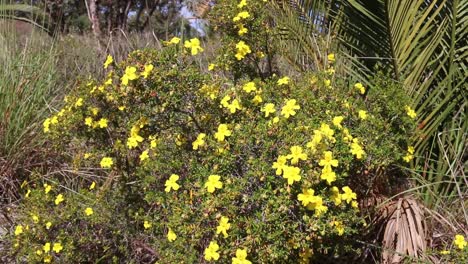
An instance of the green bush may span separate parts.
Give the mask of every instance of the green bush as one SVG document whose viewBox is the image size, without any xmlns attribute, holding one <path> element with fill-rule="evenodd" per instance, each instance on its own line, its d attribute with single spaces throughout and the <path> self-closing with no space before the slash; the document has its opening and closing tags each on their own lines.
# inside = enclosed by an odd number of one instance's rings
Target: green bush
<svg viewBox="0 0 468 264">
<path fill-rule="evenodd" d="M 55 261 L 65 263 L 101 262 L 132 263 L 193 263 L 216 260 L 226 263 L 290 263 L 319 261 L 324 257 L 338 258 L 359 253 L 355 239 L 366 223 L 359 213 L 359 200 L 378 173 L 401 161 L 406 154 L 408 136 L 412 133 L 414 125 L 405 108 L 408 103 L 399 86 L 377 73 L 375 78 L 376 88 L 361 95 L 360 90 L 365 89 L 330 71 L 306 73 L 299 78 L 272 75 L 268 77 L 251 68 L 250 53 L 239 60 L 233 45 L 228 47 L 222 61 L 226 77 L 215 68 L 213 74 L 203 74 L 193 57 L 203 51 L 197 39 L 182 41 L 174 37 L 162 51 L 147 50 L 133 52 L 124 62 L 116 63 L 109 59 L 104 66 L 110 68 L 105 79 L 84 81 L 66 97 L 63 108 L 44 121 L 44 130 L 55 150 L 63 153 L 63 161 L 75 170 L 67 176 L 41 177 L 24 188 L 26 195 L 18 214 L 18 224 L 10 236 L 11 255 L 28 262 Z M 261 8 L 262 1 L 258 1 L 247 8 Z M 273 54 L 265 49 L 265 56 L 270 59 Z"/>
</svg>

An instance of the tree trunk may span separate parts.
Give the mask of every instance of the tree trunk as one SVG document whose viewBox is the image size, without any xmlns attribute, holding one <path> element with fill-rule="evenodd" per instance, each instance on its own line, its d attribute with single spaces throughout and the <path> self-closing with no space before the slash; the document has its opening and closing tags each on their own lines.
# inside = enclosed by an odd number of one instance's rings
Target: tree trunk
<svg viewBox="0 0 468 264">
<path fill-rule="evenodd" d="M 89 18 L 91 22 L 92 26 L 92 30 L 95 37 L 98 38 L 100 37 L 102 32 L 101 31 L 100 27 L 99 18 L 97 7 L 97 0 L 89 0 Z"/>
</svg>

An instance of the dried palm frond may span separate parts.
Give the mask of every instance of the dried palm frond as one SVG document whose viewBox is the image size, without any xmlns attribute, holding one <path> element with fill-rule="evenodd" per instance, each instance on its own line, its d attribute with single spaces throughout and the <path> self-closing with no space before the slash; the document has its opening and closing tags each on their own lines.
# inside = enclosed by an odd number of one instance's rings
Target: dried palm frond
<svg viewBox="0 0 468 264">
<path fill-rule="evenodd" d="M 404 198 L 400 198 L 396 201 L 389 202 L 380 209 L 377 223 L 381 225 L 384 230 L 382 238 L 383 252 L 381 257 L 383 263 L 390 264 L 397 263 L 401 263 L 405 257 L 418 258 L 422 257 L 422 253 L 426 250 L 426 243 L 427 229 L 424 216 L 424 212 L 421 205 L 413 198 L 408 197 Z"/>
</svg>

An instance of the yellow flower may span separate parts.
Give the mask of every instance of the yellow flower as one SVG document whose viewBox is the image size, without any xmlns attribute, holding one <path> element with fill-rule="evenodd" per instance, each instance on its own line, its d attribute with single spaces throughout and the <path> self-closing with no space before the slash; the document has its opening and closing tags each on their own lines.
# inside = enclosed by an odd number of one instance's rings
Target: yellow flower
<svg viewBox="0 0 468 264">
<path fill-rule="evenodd" d="M 216 65 L 212 63 L 210 63 L 208 67 L 209 72 L 210 71 L 214 70 L 214 69 Z"/>
<path fill-rule="evenodd" d="M 291 99 L 286 102 L 287 103 L 283 107 L 281 111 L 281 116 L 282 114 L 285 118 L 289 118 L 290 116 L 294 116 L 296 113 L 295 109 L 296 110 L 300 109 L 300 106 L 296 104 L 296 100 L 295 99 Z"/>
<path fill-rule="evenodd" d="M 330 151 L 326 151 L 322 154 L 324 155 L 323 159 L 319 161 L 319 165 L 325 168 L 330 168 L 331 170 L 331 166 L 336 167 L 338 166 L 338 160 L 334 159 L 333 158 L 333 153 Z"/>
<path fill-rule="evenodd" d="M 303 206 L 307 206 L 311 203 L 316 203 L 319 197 L 314 195 L 315 191 L 314 190 L 309 188 L 310 189 L 305 189 L 304 188 L 303 193 L 298 194 L 297 198 L 298 198 L 299 201 L 301 201 Z"/>
<path fill-rule="evenodd" d="M 235 55 L 235 56 L 237 59 L 238 60 L 242 60 L 247 54 L 251 53 L 251 50 L 249 46 L 243 41 L 239 41 L 236 45 L 237 52 Z"/>
<path fill-rule="evenodd" d="M 339 187 L 333 186 L 331 190 L 332 192 L 331 199 L 337 207 L 338 206 L 342 203 L 341 195 L 338 188 Z"/>
<path fill-rule="evenodd" d="M 204 139 L 206 136 L 206 134 L 204 133 L 200 133 L 197 137 L 197 138 L 192 144 L 193 150 L 198 150 L 199 147 L 204 145 L 205 143 Z"/>
<path fill-rule="evenodd" d="M 245 249 L 237 249 L 236 252 L 236 257 L 232 258 L 232 264 L 251 264 L 251 261 L 247 260 L 247 250 Z"/>
<path fill-rule="evenodd" d="M 334 117 L 332 122 L 334 126 L 341 129 L 342 127 L 341 123 L 344 119 L 344 117 L 342 116 L 338 116 Z"/>
<path fill-rule="evenodd" d="M 328 208 L 327 206 L 323 205 L 323 201 L 322 197 L 318 196 L 316 196 L 313 201 L 307 205 L 307 209 L 311 210 L 315 210 L 315 214 L 314 215 L 318 217 L 319 216 L 324 213 L 327 212 Z"/>
<path fill-rule="evenodd" d="M 231 136 L 232 134 L 231 130 L 229 130 L 227 124 L 221 124 L 218 126 L 218 130 L 215 134 L 214 137 L 220 142 L 224 141 L 225 137 Z"/>
<path fill-rule="evenodd" d="M 59 122 L 58 121 L 58 117 L 57 116 L 53 116 L 51 120 L 51 124 L 54 125 L 58 124 Z"/>
<path fill-rule="evenodd" d="M 93 121 L 92 117 L 86 117 L 85 120 L 85 125 L 90 126 L 88 127 L 92 127 Z"/>
<path fill-rule="evenodd" d="M 323 81 L 325 82 L 324 83 L 325 87 L 328 87 L 326 88 L 331 87 L 331 80 L 327 79 Z"/>
<path fill-rule="evenodd" d="M 205 183 L 204 187 L 206 187 L 208 192 L 211 193 L 212 193 L 216 190 L 214 189 L 221 189 L 223 186 L 222 182 L 220 180 L 221 177 L 218 175 L 210 175 L 207 182 Z"/>
<path fill-rule="evenodd" d="M 191 55 L 196 55 L 200 52 L 203 52 L 204 50 L 200 45 L 200 40 L 199 42 L 198 38 L 193 38 L 188 41 L 185 41 L 184 43 L 184 47 L 187 48 L 191 49 Z"/>
<path fill-rule="evenodd" d="M 413 109 L 409 106 L 405 106 L 405 109 L 407 114 L 410 118 L 414 119 L 418 116 L 417 115 L 414 109 Z"/>
<path fill-rule="evenodd" d="M 141 74 L 145 79 L 147 78 L 153 69 L 155 67 L 151 64 L 147 65 L 144 66 L 144 70 Z"/>
<path fill-rule="evenodd" d="M 106 128 L 108 125 L 108 120 L 104 118 L 101 118 L 98 122 L 98 126 L 101 128 Z"/>
<path fill-rule="evenodd" d="M 50 118 L 47 118 L 43 123 L 43 131 L 46 133 L 50 131 L 50 120 L 51 122 Z"/>
<path fill-rule="evenodd" d="M 216 235 L 222 233 L 225 239 L 226 238 L 228 237 L 227 230 L 229 230 L 232 224 L 228 223 L 230 218 L 222 216 L 217 227 Z"/>
<path fill-rule="evenodd" d="M 255 95 L 253 99 L 252 100 L 253 103 L 257 105 L 261 103 L 262 101 L 263 103 L 263 100 L 261 96 L 259 95 Z"/>
<path fill-rule="evenodd" d="M 243 11 L 239 13 L 233 18 L 233 22 L 237 22 L 241 20 L 241 19 L 245 19 L 250 17 L 250 15 L 247 11 Z"/>
<path fill-rule="evenodd" d="M 152 224 L 148 221 L 145 220 L 143 225 L 145 229 L 148 229 L 152 227 Z"/>
<path fill-rule="evenodd" d="M 248 93 L 253 92 L 251 91 L 256 91 L 256 86 L 254 82 L 249 82 L 243 85 L 243 90 L 247 92 Z"/>
<path fill-rule="evenodd" d="M 64 201 L 63 195 L 61 194 L 59 194 L 56 196 L 55 203 L 57 205 Z"/>
<path fill-rule="evenodd" d="M 17 236 L 23 233 L 23 226 L 21 225 L 17 225 L 15 229 L 15 233 L 14 231 L 15 236 Z"/>
<path fill-rule="evenodd" d="M 45 243 L 43 247 L 43 251 L 46 253 L 50 252 L 50 250 L 51 246 L 49 242 L 48 242 L 46 243 Z"/>
<path fill-rule="evenodd" d="M 119 106 L 118 109 L 120 111 L 124 111 L 126 107 L 124 106 Z"/>
<path fill-rule="evenodd" d="M 359 118 L 361 118 L 363 120 L 367 119 L 367 112 L 364 110 L 359 110 L 358 114 Z"/>
<path fill-rule="evenodd" d="M 265 113 L 265 117 L 267 117 L 271 114 L 275 113 L 276 112 L 275 107 L 276 106 L 272 103 L 268 103 L 266 104 L 261 108 L 261 112 L 264 112 Z"/>
<path fill-rule="evenodd" d="M 357 159 L 362 159 L 363 155 L 365 155 L 365 153 L 362 147 L 359 145 L 358 140 L 356 137 L 354 140 L 353 138 L 353 143 L 351 143 L 351 148 L 350 153 L 356 156 Z"/>
<path fill-rule="evenodd" d="M 112 158 L 108 157 L 103 157 L 100 163 L 101 168 L 111 168 L 113 164 L 113 162 Z"/>
<path fill-rule="evenodd" d="M 353 192 L 349 186 L 345 186 L 342 188 L 343 192 L 341 195 L 342 196 L 342 200 L 347 202 L 348 204 L 353 200 L 357 199 L 357 197 L 356 193 Z"/>
<path fill-rule="evenodd" d="M 335 60 L 335 54 L 333 53 L 329 53 L 331 54 L 328 54 L 327 58 L 330 63 L 333 63 Z"/>
<path fill-rule="evenodd" d="M 272 169 L 276 169 L 276 175 L 281 175 L 284 168 L 286 166 L 287 158 L 286 156 L 280 156 L 282 155 L 278 156 L 277 161 L 273 163 Z"/>
<path fill-rule="evenodd" d="M 173 230 L 169 228 L 167 235 L 167 237 L 168 241 L 172 242 L 176 240 L 177 236 L 173 231 Z"/>
<path fill-rule="evenodd" d="M 141 162 L 149 158 L 148 150 L 144 150 L 140 155 L 139 157 Z"/>
<path fill-rule="evenodd" d="M 327 138 L 333 141 L 334 137 L 333 138 L 334 132 L 334 130 L 330 128 L 330 126 L 328 124 L 322 123 L 319 131 L 320 131 L 321 134 Z"/>
<path fill-rule="evenodd" d="M 75 107 L 79 107 L 83 105 L 83 99 L 82 98 L 78 98 L 76 102 L 75 103 Z"/>
<path fill-rule="evenodd" d="M 44 183 L 44 188 L 45 194 L 47 194 L 51 191 L 52 187 L 53 186 L 49 185 L 46 183 L 45 185 Z"/>
<path fill-rule="evenodd" d="M 238 8 L 242 8 L 247 5 L 247 0 L 241 0 L 238 5 Z"/>
<path fill-rule="evenodd" d="M 32 190 L 28 189 L 25 195 L 25 198 L 28 198 L 31 192 L 31 191 Z"/>
<path fill-rule="evenodd" d="M 341 236 L 343 235 L 345 230 L 344 227 L 343 223 L 340 221 L 334 221 L 333 224 L 334 225 L 336 230 L 337 230 L 338 235 Z"/>
<path fill-rule="evenodd" d="M 36 249 L 36 255 L 40 256 L 40 254 L 41 256 L 43 252 L 41 251 L 43 250 L 38 249 L 37 251 Z"/>
<path fill-rule="evenodd" d="M 57 253 L 59 253 L 63 248 L 61 244 L 62 243 L 54 243 L 52 250 Z"/>
<path fill-rule="evenodd" d="M 93 181 L 89 187 L 89 190 L 93 190 L 95 187 L 96 183 Z"/>
<path fill-rule="evenodd" d="M 46 226 L 46 229 L 50 229 L 50 228 L 52 224 L 50 221 L 48 222 L 47 222 L 45 226 Z"/>
<path fill-rule="evenodd" d="M 359 90 L 360 93 L 363 94 L 364 94 L 366 90 L 365 89 L 365 88 L 362 83 L 359 83 L 359 82 L 355 84 L 354 87 Z"/>
<path fill-rule="evenodd" d="M 289 84 L 290 78 L 286 76 L 282 78 L 277 81 L 277 84 L 280 86 Z"/>
<path fill-rule="evenodd" d="M 89 207 L 87 207 L 84 211 L 87 216 L 89 216 L 93 214 L 93 209 Z"/>
<path fill-rule="evenodd" d="M 52 256 L 48 255 L 43 257 L 45 258 L 43 259 L 44 263 L 51 263 L 52 259 Z"/>
<path fill-rule="evenodd" d="M 113 57 L 111 55 L 107 55 L 106 61 L 104 63 L 104 69 L 107 69 L 110 64 L 113 63 Z"/>
<path fill-rule="evenodd" d="M 236 99 L 234 99 L 231 103 L 226 106 L 226 108 L 228 108 L 231 114 L 233 114 L 237 111 L 235 110 L 241 110 L 241 107 L 239 101 Z"/>
<path fill-rule="evenodd" d="M 170 192 L 171 188 L 172 189 L 176 191 L 178 190 L 180 186 L 179 185 L 177 182 L 177 181 L 179 178 L 179 176 L 175 174 L 172 174 L 168 180 L 167 179 L 165 183 L 166 189 L 165 187 L 165 192 Z"/>
<path fill-rule="evenodd" d="M 321 179 L 327 181 L 328 186 L 329 185 L 336 180 L 336 176 L 335 172 L 333 172 L 332 168 L 329 166 L 327 166 L 323 168 L 320 176 Z"/>
<path fill-rule="evenodd" d="M 443 250 L 439 252 L 441 253 L 439 254 L 443 255 L 447 255 L 451 253 L 449 250 Z"/>
<path fill-rule="evenodd" d="M 239 24 L 238 27 L 239 28 L 238 32 L 239 36 L 242 36 L 248 32 L 248 30 L 243 24 Z"/>
<path fill-rule="evenodd" d="M 32 217 L 34 223 L 38 223 L 39 221 L 39 217 L 38 216 L 33 214 Z"/>
<path fill-rule="evenodd" d="M 302 147 L 298 146 L 292 146 L 290 149 L 291 152 L 292 153 L 287 156 L 288 159 L 291 159 L 291 164 L 294 165 L 298 163 L 300 159 L 301 160 L 306 160 L 308 155 L 302 152 L 303 151 Z"/>
<path fill-rule="evenodd" d="M 137 74 L 136 73 L 136 67 L 131 66 L 127 66 L 125 70 L 125 74 L 121 77 L 121 81 L 124 86 L 128 85 L 129 81 L 130 80 L 134 80 L 138 78 Z"/>
<path fill-rule="evenodd" d="M 169 44 L 174 44 L 175 45 L 179 43 L 181 39 L 177 37 L 173 37 L 169 42 Z"/>
<path fill-rule="evenodd" d="M 204 251 L 204 259 L 208 261 L 214 260 L 218 260 L 220 256 L 220 255 L 217 251 L 219 250 L 219 246 L 216 241 L 211 241 L 209 245 Z"/>
<path fill-rule="evenodd" d="M 294 183 L 296 181 L 300 181 L 301 179 L 300 172 L 300 168 L 292 166 L 285 166 L 281 169 L 283 169 L 283 178 L 284 178 L 288 180 L 288 185 L 290 185 Z"/>
<path fill-rule="evenodd" d="M 458 249 L 463 250 L 466 245 L 467 247 L 467 241 L 466 243 L 465 239 L 463 235 L 456 234 L 458 235 L 455 236 L 454 243 L 458 248 Z"/>
</svg>

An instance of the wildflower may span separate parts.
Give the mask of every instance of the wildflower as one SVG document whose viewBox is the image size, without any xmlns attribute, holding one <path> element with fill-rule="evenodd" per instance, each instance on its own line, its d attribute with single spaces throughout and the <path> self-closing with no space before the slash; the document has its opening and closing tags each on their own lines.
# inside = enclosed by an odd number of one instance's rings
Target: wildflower
<svg viewBox="0 0 468 264">
<path fill-rule="evenodd" d="M 239 41 L 236 45 L 237 52 L 235 55 L 235 56 L 237 59 L 238 60 L 242 60 L 247 54 L 251 53 L 251 50 L 249 46 L 243 41 Z"/>
<path fill-rule="evenodd" d="M 285 118 L 289 118 L 290 116 L 294 116 L 296 113 L 295 109 L 296 110 L 300 109 L 300 106 L 296 104 L 296 100 L 295 99 L 291 99 L 286 102 L 287 103 L 283 107 L 281 111 L 281 116 L 282 114 Z"/>
<path fill-rule="evenodd" d="M 285 166 L 281 169 L 283 169 L 283 178 L 284 178 L 288 180 L 288 185 L 290 185 L 294 183 L 296 181 L 300 181 L 301 179 L 300 172 L 300 168 L 292 166 Z"/>
<path fill-rule="evenodd" d="M 177 236 L 173 231 L 173 230 L 169 228 L 167 235 L 167 239 L 171 242 L 175 241 L 177 237 Z"/>
<path fill-rule="evenodd" d="M 158 143 L 158 138 L 157 140 L 154 136 L 150 136 L 149 138 L 150 142 L 150 148 L 152 149 L 156 148 Z"/>
<path fill-rule="evenodd" d="M 245 249 L 237 249 L 236 252 L 236 257 L 234 258 L 232 258 L 232 264 L 251 264 L 251 261 L 247 260 L 247 250 Z"/>
<path fill-rule="evenodd" d="M 204 259 L 208 261 L 214 260 L 218 260 L 220 256 L 220 255 L 217 251 L 219 250 L 219 246 L 216 241 L 211 241 L 209 245 L 204 251 Z"/>
<path fill-rule="evenodd" d="M 127 66 L 125 70 L 125 72 L 123 76 L 121 77 L 121 81 L 124 86 L 128 85 L 129 81 L 130 80 L 134 80 L 138 78 L 138 77 L 136 73 L 136 67 L 131 66 Z"/>
<path fill-rule="evenodd" d="M 277 84 L 280 86 L 289 84 L 290 78 L 286 76 L 282 78 L 277 81 Z"/>
<path fill-rule="evenodd" d="M 365 89 L 365 88 L 362 83 L 359 82 L 354 85 L 354 86 L 358 91 L 359 89 L 360 94 L 364 94 L 366 90 Z"/>
<path fill-rule="evenodd" d="M 46 133 L 50 131 L 50 118 L 47 118 L 43 123 L 43 129 L 44 133 Z"/>
<path fill-rule="evenodd" d="M 265 117 L 267 117 L 271 114 L 275 113 L 276 109 L 275 111 L 275 105 L 272 103 L 268 103 L 264 105 L 261 109 L 261 111 L 265 113 Z"/>
<path fill-rule="evenodd" d="M 285 166 L 286 168 L 287 157 L 285 156 L 280 156 L 282 155 L 278 156 L 277 161 L 273 163 L 272 169 L 276 169 L 276 175 L 281 175 L 284 168 Z"/>
<path fill-rule="evenodd" d="M 198 38 L 193 38 L 188 41 L 185 41 L 184 43 L 184 47 L 187 48 L 191 49 L 191 55 L 194 56 L 198 54 L 199 52 L 203 52 L 204 50 L 200 45 L 200 40 L 199 42 Z"/>
<path fill-rule="evenodd" d="M 256 86 L 254 82 L 249 82 L 243 85 L 243 90 L 247 92 L 248 93 L 249 93 L 256 90 Z"/>
<path fill-rule="evenodd" d="M 217 187 L 218 190 L 219 188 L 220 190 L 223 186 L 221 181 L 220 180 L 220 176 L 218 175 L 210 175 L 207 182 L 206 182 L 204 186 L 206 187 L 208 192 L 211 193 L 213 193 Z"/>
<path fill-rule="evenodd" d="M 328 75 L 333 75 L 335 73 L 335 69 L 332 67 L 331 67 L 327 69 L 326 72 Z"/>
<path fill-rule="evenodd" d="M 174 44 L 175 45 L 179 43 L 181 39 L 177 37 L 173 37 L 169 42 L 169 44 Z"/>
<path fill-rule="evenodd" d="M 140 155 L 139 157 L 141 162 L 149 158 L 148 150 L 144 150 Z"/>
<path fill-rule="evenodd" d="M 317 195 L 313 203 L 309 203 L 307 207 L 307 209 L 311 210 L 315 210 L 315 211 L 314 215 L 318 217 L 319 216 L 328 211 L 328 207 L 324 205 L 323 206 L 323 201 L 322 197 L 318 196 Z"/>
<path fill-rule="evenodd" d="M 36 255 L 40 256 L 40 254 L 41 256 L 43 252 L 41 251 L 43 250 L 38 249 L 37 251 L 36 249 Z"/>
<path fill-rule="evenodd" d="M 193 149 L 194 150 L 198 150 L 199 147 L 204 145 L 205 143 L 204 139 L 206 136 L 206 134 L 204 133 L 200 133 L 197 137 L 197 139 L 192 143 Z"/>
<path fill-rule="evenodd" d="M 228 104 L 226 108 L 228 108 L 231 114 L 234 114 L 237 110 L 241 110 L 241 107 L 239 101 L 236 99 L 235 99 L 229 104 Z"/>
<path fill-rule="evenodd" d="M 356 156 L 357 159 L 362 159 L 362 158 L 365 153 L 363 149 L 359 144 L 357 138 L 355 138 L 354 140 L 353 138 L 353 143 L 351 143 L 351 146 L 350 153 Z"/>
<path fill-rule="evenodd" d="M 60 244 L 62 243 L 54 243 L 53 246 L 52 250 L 57 253 L 59 253 L 63 248 L 64 247 Z"/>
<path fill-rule="evenodd" d="M 361 118 L 363 120 L 367 119 L 367 112 L 364 110 L 359 110 L 358 114 L 359 118 Z"/>
<path fill-rule="evenodd" d="M 226 238 L 228 237 L 227 230 L 229 230 L 231 226 L 231 224 L 227 222 L 229 222 L 229 218 L 227 217 L 222 216 L 217 227 L 216 235 L 217 234 L 223 233 L 224 238 Z"/>
<path fill-rule="evenodd" d="M 51 263 L 52 259 L 52 256 L 50 255 L 44 256 L 44 260 L 43 258 L 44 263 Z"/>
<path fill-rule="evenodd" d="M 53 116 L 50 122 L 51 122 L 52 125 L 55 125 L 59 123 L 58 118 L 57 116 Z"/>
<path fill-rule="evenodd" d="M 46 183 L 45 185 L 44 183 L 44 188 L 45 194 L 47 194 L 51 191 L 52 187 L 52 186 Z"/>
<path fill-rule="evenodd" d="M 239 24 L 238 27 L 239 28 L 238 32 L 239 36 L 242 36 L 248 32 L 248 30 L 243 24 Z"/>
<path fill-rule="evenodd" d="M 216 65 L 212 63 L 210 63 L 208 67 L 209 72 L 210 71 L 214 70 L 214 69 Z"/>
<path fill-rule="evenodd" d="M 221 124 L 218 126 L 218 130 L 215 134 L 214 137 L 220 142 L 224 141 L 225 137 L 231 136 L 232 134 L 231 130 L 229 130 L 227 124 Z"/>
<path fill-rule="evenodd" d="M 38 223 L 39 221 L 39 217 L 38 216 L 33 214 L 32 217 L 34 223 Z"/>
<path fill-rule="evenodd" d="M 413 119 L 417 117 L 417 115 L 414 109 L 413 109 L 409 106 L 405 106 L 405 109 L 408 116 Z"/>
<path fill-rule="evenodd" d="M 50 250 L 51 246 L 49 242 L 48 242 L 46 243 L 45 243 L 43 247 L 43 251 L 46 253 L 50 252 Z"/>
<path fill-rule="evenodd" d="M 143 225 L 145 229 L 148 229 L 152 227 L 152 224 L 149 222 L 145 220 Z"/>
<path fill-rule="evenodd" d="M 84 211 L 87 217 L 88 216 L 89 216 L 93 214 L 93 209 L 89 207 L 87 207 Z"/>
<path fill-rule="evenodd" d="M 119 111 L 123 111 L 127 108 L 124 106 L 119 106 L 118 109 Z"/>
<path fill-rule="evenodd" d="M 439 252 L 441 253 L 439 254 L 443 255 L 447 255 L 451 253 L 449 250 L 443 250 Z"/>
<path fill-rule="evenodd" d="M 241 20 L 242 19 L 246 19 L 250 17 L 250 15 L 247 11 L 243 11 L 239 13 L 233 18 L 233 22 L 237 22 Z"/>
<path fill-rule="evenodd" d="M 308 206 L 310 202 L 311 203 L 316 203 L 317 201 L 318 196 L 316 196 L 314 195 L 315 191 L 314 190 L 309 188 L 310 189 L 305 189 L 304 188 L 303 193 L 298 194 L 298 196 L 297 197 L 299 201 L 301 201 L 303 206 Z"/>
<path fill-rule="evenodd" d="M 103 157 L 100 163 L 101 168 L 111 168 L 112 164 L 113 166 L 113 162 L 112 158 L 108 157 Z"/>
<path fill-rule="evenodd" d="M 242 8 L 247 5 L 247 0 L 241 0 L 238 5 L 238 8 Z"/>
<path fill-rule="evenodd" d="M 339 187 L 333 186 L 331 190 L 332 192 L 331 199 L 337 207 L 338 206 L 342 203 L 342 198 L 338 188 Z"/>
<path fill-rule="evenodd" d="M 335 116 L 332 121 L 333 125 L 336 127 L 341 129 L 342 127 L 341 122 L 343 121 L 344 117 L 342 116 Z"/>
<path fill-rule="evenodd" d="M 299 160 L 306 160 L 308 155 L 302 152 L 303 151 L 302 147 L 298 146 L 292 146 L 290 149 L 291 152 L 292 153 L 287 156 L 288 159 L 291 159 L 291 164 L 295 165 L 296 164 L 297 164 Z"/>
<path fill-rule="evenodd" d="M 23 233 L 23 226 L 21 225 L 17 225 L 15 228 L 15 233 L 14 231 L 15 236 L 17 236 Z"/>
<path fill-rule="evenodd" d="M 331 54 L 328 54 L 327 58 L 330 63 L 333 63 L 335 60 L 335 54 L 333 53 L 329 53 Z"/>
<path fill-rule="evenodd" d="M 334 137 L 333 138 L 334 132 L 334 130 L 330 128 L 330 126 L 328 124 L 322 123 L 319 130 L 321 134 L 322 135 L 329 139 L 333 141 Z"/>
<path fill-rule="evenodd" d="M 342 196 L 342 200 L 347 202 L 349 204 L 352 200 L 357 199 L 357 197 L 356 193 L 353 192 L 349 186 L 345 186 L 342 188 L 343 192 L 341 195 Z"/>
<path fill-rule="evenodd" d="M 345 230 L 344 227 L 343 223 L 340 221 L 333 221 L 333 225 L 334 225 L 337 232 L 339 236 L 342 236 L 343 235 Z"/>
<path fill-rule="evenodd" d="M 83 105 L 83 99 L 82 98 L 78 98 L 76 102 L 75 103 L 75 107 L 79 107 Z"/>
<path fill-rule="evenodd" d="M 175 174 L 172 174 L 168 180 L 167 179 L 165 183 L 166 189 L 165 187 L 165 192 L 170 192 L 171 188 L 172 189 L 176 191 L 178 190 L 180 186 L 179 185 L 177 182 L 177 181 L 179 178 L 179 176 Z"/>
<path fill-rule="evenodd" d="M 327 181 L 328 186 L 329 185 L 336 180 L 336 174 L 332 169 L 330 166 L 327 166 L 323 168 L 320 176 L 321 179 Z"/>
<path fill-rule="evenodd" d="M 85 125 L 90 126 L 88 127 L 92 127 L 93 121 L 92 117 L 86 117 L 85 120 Z"/>
<path fill-rule="evenodd" d="M 458 235 L 455 236 L 454 243 L 460 250 L 463 250 L 466 245 L 467 247 L 467 241 L 466 243 L 465 239 L 463 235 L 456 234 Z"/>
<path fill-rule="evenodd" d="M 95 187 L 96 183 L 93 181 L 89 187 L 89 190 L 93 190 Z"/>
<path fill-rule="evenodd" d="M 324 155 L 323 159 L 319 161 L 319 165 L 325 168 L 331 168 L 331 166 L 336 167 L 338 166 L 338 160 L 334 159 L 333 158 L 333 153 L 330 151 L 326 151 L 323 153 Z"/>
<path fill-rule="evenodd" d="M 47 222 L 45 226 L 46 226 L 46 229 L 50 229 L 50 228 L 52 224 L 50 221 L 48 222 Z"/>
<path fill-rule="evenodd" d="M 261 96 L 259 95 L 255 95 L 253 99 L 252 100 L 253 103 L 257 105 L 261 103 L 262 101 L 263 103 L 263 100 Z"/>
<path fill-rule="evenodd" d="M 323 137 L 322 136 L 322 132 L 319 130 L 314 130 L 314 136 L 313 136 L 311 141 L 307 143 L 306 147 L 310 149 L 314 152 L 316 151 L 316 148 L 321 141 Z"/>
<path fill-rule="evenodd" d="M 25 198 L 28 198 L 31 192 L 31 191 L 32 190 L 28 189 L 25 195 Z"/>
<path fill-rule="evenodd" d="M 108 120 L 104 118 L 101 118 L 98 122 L 98 126 L 101 128 L 106 128 L 108 125 Z"/>
<path fill-rule="evenodd" d="M 110 55 L 108 55 L 105 62 L 104 63 L 104 69 L 107 69 L 110 64 L 113 63 L 113 57 Z"/>
<path fill-rule="evenodd" d="M 153 69 L 155 67 L 151 64 L 147 65 L 144 66 L 144 70 L 141 74 L 145 79 L 147 78 Z"/>
<path fill-rule="evenodd" d="M 328 87 L 326 88 L 331 87 L 331 80 L 327 79 L 323 81 L 325 82 L 324 83 L 325 87 Z"/>
<path fill-rule="evenodd" d="M 56 196 L 55 203 L 57 205 L 64 201 L 63 195 L 61 194 L 59 194 Z"/>
</svg>

